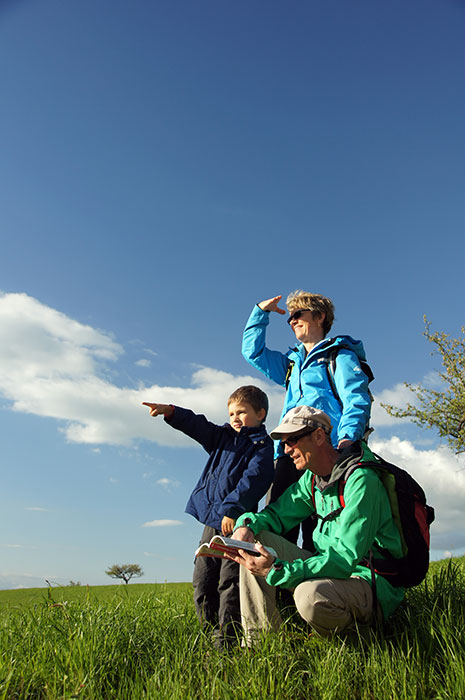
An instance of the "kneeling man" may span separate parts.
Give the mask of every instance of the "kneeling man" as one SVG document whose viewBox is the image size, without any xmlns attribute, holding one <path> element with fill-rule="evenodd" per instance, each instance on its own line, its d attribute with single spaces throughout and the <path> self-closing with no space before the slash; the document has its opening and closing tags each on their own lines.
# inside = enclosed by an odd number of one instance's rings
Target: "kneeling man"
<svg viewBox="0 0 465 700">
<path fill-rule="evenodd" d="M 241 612 L 247 640 L 251 642 L 262 630 L 279 628 L 281 619 L 276 603 L 276 587 L 292 590 L 298 613 L 320 634 L 325 636 L 358 626 L 369 625 L 378 614 L 387 618 L 403 600 L 404 588 L 394 587 L 383 577 L 376 574 L 369 565 L 372 550 L 386 549 L 395 557 L 402 557 L 400 536 L 392 517 L 388 496 L 377 474 L 370 467 L 351 469 L 364 461 L 373 461 L 373 456 L 365 443 L 357 442 L 341 452 L 334 449 L 330 441 L 331 425 L 329 417 L 323 412 L 308 406 L 298 406 L 287 413 L 280 424 L 271 434 L 272 439 L 280 439 L 285 451 L 303 474 L 299 481 L 288 488 L 279 499 L 259 513 L 245 513 L 237 521 L 233 537 L 248 542 L 256 541 L 260 556 L 254 557 L 241 550 L 235 561 L 241 564 L 240 577 Z M 313 537 L 316 553 L 302 549 L 280 536 L 312 514 L 318 519 Z M 266 545 L 277 551 L 277 558 L 266 551 Z M 342 493 L 339 486 L 341 478 L 345 486 Z"/>
</svg>

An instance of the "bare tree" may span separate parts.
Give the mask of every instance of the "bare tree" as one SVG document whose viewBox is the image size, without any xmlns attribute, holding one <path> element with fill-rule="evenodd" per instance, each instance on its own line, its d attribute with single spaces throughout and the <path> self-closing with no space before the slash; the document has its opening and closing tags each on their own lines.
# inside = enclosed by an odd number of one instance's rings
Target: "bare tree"
<svg viewBox="0 0 465 700">
<path fill-rule="evenodd" d="M 140 577 L 144 575 L 141 567 L 137 564 L 127 564 L 121 565 L 115 564 L 106 571 L 105 573 L 112 578 L 125 580 L 124 581 L 127 585 L 133 577 Z"/>
</svg>

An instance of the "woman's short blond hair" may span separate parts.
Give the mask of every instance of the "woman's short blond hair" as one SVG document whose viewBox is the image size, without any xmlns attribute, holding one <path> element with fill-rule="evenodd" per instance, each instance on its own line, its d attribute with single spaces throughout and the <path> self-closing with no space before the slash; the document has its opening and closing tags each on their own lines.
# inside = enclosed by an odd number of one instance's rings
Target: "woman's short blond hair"
<svg viewBox="0 0 465 700">
<path fill-rule="evenodd" d="M 290 315 L 299 309 L 307 309 L 312 311 L 313 319 L 324 314 L 324 320 L 322 326 L 325 335 L 329 332 L 334 321 L 334 305 L 330 299 L 322 295 L 307 292 L 300 290 L 296 290 L 287 296 L 286 305 Z"/>
</svg>

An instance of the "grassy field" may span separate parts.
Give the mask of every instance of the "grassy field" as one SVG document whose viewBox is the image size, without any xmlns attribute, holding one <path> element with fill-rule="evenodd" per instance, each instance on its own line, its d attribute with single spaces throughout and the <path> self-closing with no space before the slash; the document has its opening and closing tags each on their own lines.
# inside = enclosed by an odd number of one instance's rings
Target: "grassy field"
<svg viewBox="0 0 465 700">
<path fill-rule="evenodd" d="M 230 655 L 212 652 L 207 636 L 200 633 L 194 611 L 190 584 L 132 584 L 125 586 L 71 587 L 0 592 L 0 700 L 26 698 L 47 699 L 126 700 L 255 699 L 274 698 L 294 700 L 463 700 L 465 695 L 465 563 L 463 559 L 433 563 L 427 582 L 409 592 L 407 602 L 384 630 L 365 639 L 351 638 L 326 640 L 308 635 L 308 628 L 289 618 L 279 634 L 266 636 L 253 652 L 238 648 Z"/>
</svg>

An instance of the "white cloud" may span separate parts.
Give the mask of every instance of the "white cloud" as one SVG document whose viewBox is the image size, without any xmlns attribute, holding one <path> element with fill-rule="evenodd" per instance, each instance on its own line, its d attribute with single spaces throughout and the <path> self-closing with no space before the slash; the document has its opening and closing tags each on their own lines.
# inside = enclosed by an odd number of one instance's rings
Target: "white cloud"
<svg viewBox="0 0 465 700">
<path fill-rule="evenodd" d="M 168 490 L 172 487 L 176 487 L 180 485 L 179 481 L 172 480 L 168 478 L 164 477 L 159 479 L 155 482 L 158 486 L 159 485 Z"/>
<path fill-rule="evenodd" d="M 25 510 L 30 511 L 45 512 L 49 512 L 49 509 L 41 507 L 25 507 Z"/>
<path fill-rule="evenodd" d="M 376 428 L 377 427 L 397 425 L 401 423 L 406 423 L 409 419 L 401 419 L 390 416 L 387 412 L 381 405 L 381 403 L 389 404 L 399 408 L 405 407 L 407 403 L 414 403 L 415 396 L 404 384 L 397 384 L 391 389 L 386 389 L 374 395 L 374 401 L 372 406 L 371 421 L 371 425 Z"/>
<path fill-rule="evenodd" d="M 178 526 L 184 524 L 178 520 L 161 519 L 159 520 L 155 520 L 144 523 L 141 527 L 167 527 Z"/>
<path fill-rule="evenodd" d="M 434 507 L 436 519 L 431 528 L 431 546 L 437 550 L 454 550 L 465 546 L 465 528 L 463 514 L 463 504 L 465 500 L 465 455 L 456 456 L 443 447 L 432 450 L 421 450 L 417 448 L 409 441 L 393 437 L 388 440 L 379 440 L 373 439 L 370 443 L 370 447 L 385 459 L 407 470 L 419 483 L 425 491 L 428 503 Z"/>
<path fill-rule="evenodd" d="M 141 384 L 137 389 L 117 386 L 108 379 L 109 369 L 124 352 L 122 347 L 107 333 L 82 324 L 24 294 L 2 294 L 0 300 L 0 394 L 10 401 L 14 410 L 54 418 L 64 423 L 61 429 L 69 441 L 91 444 L 129 445 L 136 439 L 144 439 L 170 446 L 191 446 L 193 442 L 179 432 L 172 429 L 160 418 L 151 418 L 146 408 L 141 406 L 142 400 L 175 403 L 205 414 L 214 422 L 223 423 L 227 418 L 226 397 L 240 385 L 253 383 L 267 390 L 272 408 L 268 423 L 276 426 L 283 398 L 282 390 L 247 375 L 238 376 L 206 367 L 199 368 L 192 374 L 191 387 L 179 387 Z"/>
<path fill-rule="evenodd" d="M 149 368 L 151 365 L 151 361 L 147 359 L 139 359 L 139 360 L 135 362 L 136 366 L 144 367 L 145 368 Z"/>
</svg>

